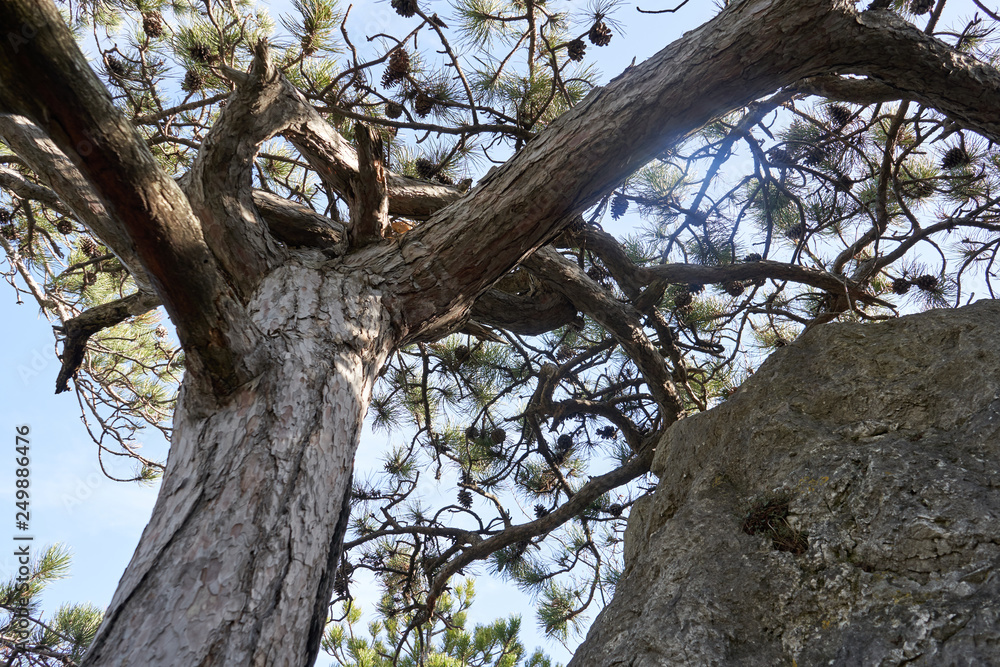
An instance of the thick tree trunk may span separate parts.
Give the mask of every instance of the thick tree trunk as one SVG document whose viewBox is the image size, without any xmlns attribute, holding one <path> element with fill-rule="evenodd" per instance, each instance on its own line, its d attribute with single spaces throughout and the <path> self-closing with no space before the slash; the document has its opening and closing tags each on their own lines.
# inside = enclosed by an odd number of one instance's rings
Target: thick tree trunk
<svg viewBox="0 0 1000 667">
<path fill-rule="evenodd" d="M 345 143 L 304 101 L 297 117 L 263 118 L 300 99 L 280 95 L 267 66 L 251 73 L 249 86 L 275 85 L 256 99 L 241 87 L 198 157 L 196 189 L 184 192 L 158 166 L 135 129 L 112 103 L 50 1 L 0 1 L 0 23 L 34 35 L 31 39 L 0 39 L 0 111 L 24 115 L 43 128 L 91 184 L 105 210 L 99 212 L 90 197 L 65 200 L 121 258 L 139 263 L 173 318 L 188 356 L 188 378 L 176 420 L 175 440 L 156 510 L 89 655 L 87 665 L 305 665 L 315 656 L 332 583 L 354 450 L 372 384 L 392 345 L 444 335 L 463 323 L 474 301 L 502 275 L 547 242 L 574 216 L 603 197 L 632 172 L 712 119 L 805 77 L 835 74 L 866 75 L 949 114 L 964 126 L 1000 140 L 1000 77 L 994 69 L 946 47 L 884 12 L 856 13 L 848 0 L 761 0 L 733 2 L 715 19 L 590 95 L 460 200 L 435 212 L 459 193 L 387 176 L 388 210 L 429 219 L 395 242 L 356 248 L 335 268 L 315 255 L 276 252 L 253 210 L 249 162 L 260 141 L 283 128 L 331 189 L 342 196 L 361 170 Z M 50 178 L 60 196 L 70 181 Z"/>
<path fill-rule="evenodd" d="M 198 417 L 200 398 L 186 387 L 175 417 L 176 430 L 163 485 L 149 525 L 112 601 L 105 623 L 86 658 L 86 665 L 310 665 L 317 654 L 348 513 L 348 497 L 354 454 L 372 386 L 393 340 L 379 294 L 355 278 L 294 263 L 272 273 L 251 303 L 251 316 L 268 344 L 271 362 L 263 375 L 235 392 L 230 401 L 208 417 Z"/>
</svg>

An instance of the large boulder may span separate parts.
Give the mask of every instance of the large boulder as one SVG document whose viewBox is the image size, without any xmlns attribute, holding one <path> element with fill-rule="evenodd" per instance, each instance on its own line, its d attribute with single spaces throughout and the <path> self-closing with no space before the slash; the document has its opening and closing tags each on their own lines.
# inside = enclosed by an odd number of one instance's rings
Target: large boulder
<svg viewBox="0 0 1000 667">
<path fill-rule="evenodd" d="M 659 445 L 653 469 L 660 479 L 656 492 L 634 506 L 626 535 L 626 567 L 613 601 L 602 611 L 570 666 L 733 665 L 1000 665 L 1000 301 L 982 301 L 963 309 L 931 311 L 878 324 L 840 324 L 818 327 L 773 355 L 727 402 L 674 424 Z"/>
</svg>

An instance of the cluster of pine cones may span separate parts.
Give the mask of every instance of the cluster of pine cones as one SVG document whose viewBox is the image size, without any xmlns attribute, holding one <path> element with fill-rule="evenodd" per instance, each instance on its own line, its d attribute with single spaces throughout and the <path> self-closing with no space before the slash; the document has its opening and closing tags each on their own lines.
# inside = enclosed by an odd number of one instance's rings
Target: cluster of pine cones
<svg viewBox="0 0 1000 667">
<path fill-rule="evenodd" d="M 613 34 L 611 30 L 602 19 L 598 18 L 589 31 L 587 37 L 593 45 L 600 47 L 607 46 L 610 42 Z M 566 44 L 568 59 L 578 62 L 583 60 L 586 52 L 586 44 L 582 38 L 577 38 Z"/>
<path fill-rule="evenodd" d="M 939 280 L 935 275 L 924 274 L 912 280 L 902 277 L 894 279 L 892 283 L 892 292 L 899 295 L 903 295 L 907 293 L 912 285 L 925 292 L 933 292 L 938 288 Z"/>
</svg>

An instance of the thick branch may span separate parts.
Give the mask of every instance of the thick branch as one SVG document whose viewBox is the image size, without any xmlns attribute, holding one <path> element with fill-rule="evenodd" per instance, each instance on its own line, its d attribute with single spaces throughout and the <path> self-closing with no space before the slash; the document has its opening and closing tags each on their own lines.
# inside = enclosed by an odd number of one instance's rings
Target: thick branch
<svg viewBox="0 0 1000 667">
<path fill-rule="evenodd" d="M 901 20 L 875 17 L 879 12 L 858 13 L 845 0 L 772 0 L 764 2 L 733 2 L 714 19 L 611 82 L 551 124 L 511 160 L 486 177 L 470 195 L 435 215 L 428 224 L 406 234 L 390 252 L 401 254 L 397 272 L 389 265 L 386 273 L 394 283 L 399 325 L 407 340 L 430 338 L 446 330 L 486 287 L 551 238 L 558 229 L 663 150 L 724 113 L 805 78 L 837 71 L 870 75 L 912 95 L 992 137 L 1000 138 L 1000 76 L 997 71 L 924 35 Z M 773 267 L 776 273 L 806 282 L 821 281 L 825 290 L 836 288 L 827 278 L 798 269 Z M 375 248 L 350 259 L 359 266 L 392 262 L 374 258 Z M 734 277 L 747 269 L 732 267 Z"/>
<path fill-rule="evenodd" d="M 891 12 L 863 12 L 853 21 L 845 21 L 845 26 L 837 34 L 847 49 L 854 48 L 853 58 L 839 71 L 870 76 L 901 92 L 900 97 L 914 100 L 943 112 L 963 126 L 976 131 L 994 141 L 1000 141 L 1000 116 L 995 112 L 1000 106 L 1000 73 L 993 67 L 930 36 Z"/>
<path fill-rule="evenodd" d="M 384 149 L 383 142 L 373 129 L 359 122 L 355 127 L 355 134 L 358 146 L 359 166 L 359 175 L 350 184 L 349 202 L 351 221 L 349 234 L 351 247 L 357 247 L 382 240 L 386 235 L 389 226 L 387 189 L 383 155 Z"/>
<path fill-rule="evenodd" d="M 252 203 L 252 170 L 254 158 L 261 143 L 272 137 L 286 125 L 288 113 L 284 100 L 281 74 L 270 62 L 266 43 L 256 45 L 251 73 L 231 97 L 204 141 L 185 183 L 185 189 L 193 209 L 201 221 L 205 239 L 227 276 L 229 283 L 235 286 L 243 299 L 248 298 L 264 275 L 280 261 L 281 253 L 271 240 Z"/>
<path fill-rule="evenodd" d="M 797 92 L 817 96 L 833 100 L 864 105 L 895 101 L 901 99 L 904 95 L 900 91 L 879 81 L 864 79 L 848 78 L 831 75 L 825 76 L 809 77 L 798 82 L 792 87 Z"/>
<path fill-rule="evenodd" d="M 324 249 L 335 249 L 344 239 L 344 230 L 343 225 L 315 212 L 309 207 L 262 190 L 253 190 L 253 202 L 261 217 L 267 225 L 270 232 L 276 239 L 290 246 L 303 246 Z"/>
<path fill-rule="evenodd" d="M 476 300 L 471 310 L 471 318 L 481 324 L 506 330 L 519 335 L 539 335 L 568 324 L 574 320 L 577 314 L 577 309 L 569 299 L 555 290 L 542 286 L 525 295 L 512 294 L 496 289 L 487 290 Z"/>
<path fill-rule="evenodd" d="M 712 266 L 689 264 L 667 264 L 640 267 L 634 264 L 617 241 L 607 233 L 592 229 L 582 231 L 588 248 L 594 252 L 615 276 L 627 276 L 635 285 L 649 285 L 657 281 L 678 284 L 692 283 L 711 284 L 735 280 L 747 280 L 765 278 L 788 281 L 803 284 L 838 295 L 846 295 L 865 304 L 892 307 L 889 303 L 870 295 L 859 285 L 848 279 L 831 273 L 797 265 L 770 261 L 761 261 L 721 266 Z"/>
<path fill-rule="evenodd" d="M 333 191 L 345 197 L 349 196 L 352 182 L 358 178 L 360 168 L 357 152 L 316 110 L 295 86 L 281 77 L 283 103 L 288 109 L 288 121 L 281 134 L 298 149 L 327 186 Z M 464 192 L 461 187 L 431 183 L 386 171 L 386 181 L 389 199 L 389 214 L 414 219 L 425 219 L 438 210 L 460 198 Z M 246 83 L 248 75 L 230 68 L 223 68 L 227 77 L 240 84 Z"/>
<path fill-rule="evenodd" d="M 403 334 L 411 340 L 435 335 L 449 319 L 456 318 L 494 281 L 551 238 L 565 224 L 662 151 L 720 115 L 810 75 L 823 73 L 848 55 L 833 49 L 829 35 L 848 21 L 856 21 L 848 10 L 831 11 L 829 0 L 773 0 L 769 2 L 732 2 L 719 16 L 595 92 L 533 139 L 510 161 L 487 176 L 470 195 L 435 215 L 429 223 L 406 234 L 399 243 L 402 260 L 395 292 Z M 354 260 L 360 265 L 378 261 L 360 252 Z M 818 55 L 803 59 L 802 52 Z M 422 278 L 410 283 L 412 274 Z"/>
<path fill-rule="evenodd" d="M 112 219 L 98 195 L 77 168 L 45 133 L 26 116 L 0 113 L 0 139 L 28 164 L 41 180 L 49 185 L 62 204 L 55 206 L 56 210 L 69 209 L 74 217 L 107 246 L 130 272 L 141 290 L 151 292 L 152 286 L 142 266 L 133 244 L 120 221 Z M 51 196 L 38 197 L 47 205 L 52 206 Z"/>
<path fill-rule="evenodd" d="M 0 4 L 0 24 L 12 31 L 0 43 L 0 109 L 29 116 L 76 165 L 98 193 L 114 224 L 98 236 L 130 239 L 141 262 L 170 313 L 188 356 L 188 368 L 193 377 L 208 380 L 217 396 L 254 377 L 253 367 L 258 348 L 249 322 L 230 287 L 225 283 L 203 238 L 198 221 L 176 183 L 163 172 L 134 127 L 114 105 L 52 3 L 11 0 Z M 32 35 L 32 39 L 22 39 L 15 31 Z"/>
<path fill-rule="evenodd" d="M 862 287 L 849 280 L 827 272 L 800 266 L 770 261 L 760 261 L 726 266 L 708 266 L 685 264 L 670 264 L 648 267 L 637 267 L 637 278 L 644 284 L 649 284 L 658 279 L 673 283 L 719 283 L 731 280 L 747 280 L 757 278 L 767 278 L 795 282 L 811 286 L 838 295 L 846 295 L 863 303 L 889 307 L 893 305 L 865 292 Z"/>
</svg>

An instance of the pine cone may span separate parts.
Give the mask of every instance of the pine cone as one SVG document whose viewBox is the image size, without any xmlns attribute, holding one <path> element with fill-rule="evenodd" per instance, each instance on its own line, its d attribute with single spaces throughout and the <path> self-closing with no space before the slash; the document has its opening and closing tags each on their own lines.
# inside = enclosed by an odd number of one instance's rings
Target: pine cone
<svg viewBox="0 0 1000 667">
<path fill-rule="evenodd" d="M 63 235 L 67 235 L 72 233 L 74 229 L 71 221 L 64 218 L 59 220 L 56 226 L 57 231 Z"/>
<path fill-rule="evenodd" d="M 587 275 L 596 282 L 603 284 L 611 277 L 609 272 L 602 266 L 598 265 L 594 265 L 587 271 Z"/>
<path fill-rule="evenodd" d="M 893 280 L 892 285 L 892 292 L 898 295 L 904 295 L 909 291 L 911 284 L 907 279 L 901 277 Z"/>
<path fill-rule="evenodd" d="M 615 436 L 616 431 L 615 427 L 611 426 L 607 426 L 601 428 L 597 430 L 597 435 L 605 439 L 609 439 Z"/>
<path fill-rule="evenodd" d="M 470 509 L 472 505 L 473 499 L 472 493 L 468 489 L 463 489 L 458 492 L 458 502 L 462 507 L 466 509 Z"/>
<path fill-rule="evenodd" d="M 551 512 L 547 508 L 540 504 L 536 504 L 534 507 L 534 512 L 535 516 L 539 519 L 547 515 Z"/>
<path fill-rule="evenodd" d="M 154 329 L 154 334 L 157 338 L 161 339 L 166 338 L 168 334 L 168 330 L 163 325 L 159 325 Z"/>
<path fill-rule="evenodd" d="M 574 444 L 572 436 L 568 434 L 563 434 L 558 437 L 556 445 L 558 451 L 567 452 L 573 448 Z"/>
<path fill-rule="evenodd" d="M 703 226 L 707 221 L 708 217 L 707 213 L 700 211 L 692 211 L 685 216 L 685 223 L 691 226 Z"/>
<path fill-rule="evenodd" d="M 850 109 L 842 105 L 833 105 L 828 108 L 828 112 L 831 120 L 831 125 L 837 129 L 841 129 L 849 123 L 853 114 Z"/>
<path fill-rule="evenodd" d="M 109 55 L 107 58 L 107 69 L 110 74 L 117 78 L 121 78 L 127 75 L 128 69 L 126 65 L 120 59 L 113 55 Z"/>
<path fill-rule="evenodd" d="M 621 195 L 616 195 L 612 201 L 611 210 L 612 218 L 616 220 L 620 219 L 628 209 L 629 205 L 629 200 L 625 197 Z"/>
<path fill-rule="evenodd" d="M 337 571 L 335 575 L 334 590 L 338 596 L 342 597 L 347 595 L 349 583 L 351 578 L 349 574 L 353 571 L 353 567 L 346 560 Z"/>
<path fill-rule="evenodd" d="M 828 156 L 828 152 L 826 148 L 821 146 L 815 146 L 810 148 L 807 152 L 804 160 L 807 165 L 814 166 L 823 162 Z"/>
<path fill-rule="evenodd" d="M 610 29 L 602 20 L 598 20 L 592 27 L 588 34 L 588 37 L 592 43 L 596 46 L 602 47 L 607 45 L 611 42 L 612 33 Z"/>
<path fill-rule="evenodd" d="M 623 513 L 624 507 L 620 504 L 615 504 L 610 505 L 607 509 L 607 513 L 614 517 L 619 517 Z"/>
<path fill-rule="evenodd" d="M 392 0 L 391 5 L 397 13 L 405 18 L 409 18 L 415 15 L 417 8 L 417 4 L 416 0 Z"/>
<path fill-rule="evenodd" d="M 772 165 L 779 168 L 785 168 L 793 166 L 795 163 L 792 155 L 786 149 L 780 148 L 774 148 L 769 151 L 768 157 Z"/>
<path fill-rule="evenodd" d="M 0 224 L 4 224 L 9 223 L 13 220 L 14 215 L 12 211 L 4 208 L 0 208 Z"/>
<path fill-rule="evenodd" d="M 490 435 L 490 438 L 493 444 L 501 444 L 505 441 L 506 437 L 506 433 L 503 429 L 499 428 L 494 428 Z"/>
<path fill-rule="evenodd" d="M 411 72 L 411 60 L 407 51 L 402 48 L 396 48 L 390 55 L 387 69 L 400 78 L 403 78 Z"/>
<path fill-rule="evenodd" d="M 971 159 L 966 150 L 959 145 L 950 149 L 945 155 L 942 161 L 942 169 L 955 169 L 967 165 Z"/>
<path fill-rule="evenodd" d="M 934 8 L 935 0 L 913 0 L 911 4 L 911 11 L 918 16 L 929 12 Z"/>
<path fill-rule="evenodd" d="M 733 297 L 739 297 L 744 292 L 745 288 L 742 282 L 738 281 L 726 281 L 722 283 L 722 289 L 728 294 Z"/>
<path fill-rule="evenodd" d="M 17 240 L 19 237 L 19 233 L 17 227 L 12 224 L 5 224 L 0 227 L 0 233 L 5 239 L 12 240 Z"/>
<path fill-rule="evenodd" d="M 788 228 L 785 232 L 785 237 L 794 240 L 798 240 L 802 239 L 805 233 L 805 228 L 802 224 L 798 224 Z"/>
<path fill-rule="evenodd" d="M 196 62 L 203 63 L 209 63 L 214 57 L 210 48 L 204 44 L 200 43 L 196 43 L 188 49 L 189 54 Z"/>
<path fill-rule="evenodd" d="M 186 72 L 182 85 L 182 89 L 186 91 L 193 92 L 201 89 L 204 84 L 204 78 L 198 70 L 191 69 Z"/>
<path fill-rule="evenodd" d="M 582 39 L 578 38 L 568 43 L 567 48 L 567 54 L 570 60 L 578 62 L 584 59 L 586 51 L 586 44 Z"/>
<path fill-rule="evenodd" d="M 688 291 L 684 291 L 677 294 L 674 298 L 674 306 L 679 309 L 683 309 L 689 307 L 693 302 L 693 295 Z"/>
<path fill-rule="evenodd" d="M 435 102 L 433 98 L 423 93 L 418 93 L 418 94 L 414 102 L 414 110 L 419 117 L 424 118 L 434 110 Z"/>
<path fill-rule="evenodd" d="M 744 262 L 750 263 L 751 262 L 758 262 L 763 260 L 762 255 L 755 253 L 751 253 L 744 258 Z"/>
<path fill-rule="evenodd" d="M 575 352 L 572 348 L 567 345 L 561 345 L 555 353 L 555 357 L 558 361 L 563 362 L 567 361 L 575 356 Z"/>
<path fill-rule="evenodd" d="M 910 182 L 912 195 L 919 200 L 933 195 L 936 189 L 933 180 L 927 179 L 922 179 Z"/>
<path fill-rule="evenodd" d="M 415 167 L 420 178 L 429 179 L 433 176 L 437 168 L 437 166 L 429 159 L 422 157 L 415 160 Z"/>
<path fill-rule="evenodd" d="M 404 110 L 402 105 L 396 102 L 387 102 L 385 109 L 385 113 L 388 118 L 393 119 L 400 118 Z"/>
<path fill-rule="evenodd" d="M 855 180 L 846 174 L 838 174 L 834 182 L 835 190 L 845 192 L 849 192 L 855 183 Z"/>
<path fill-rule="evenodd" d="M 705 285 L 701 284 L 692 283 L 687 285 L 687 290 L 692 294 L 698 294 L 702 292 Z"/>
<path fill-rule="evenodd" d="M 465 434 L 467 439 L 474 439 L 479 437 L 478 429 L 473 426 L 469 426 L 466 430 Z"/>
<path fill-rule="evenodd" d="M 143 30 L 150 38 L 159 38 L 163 33 L 163 18 L 160 12 L 156 11 L 152 11 L 143 14 Z"/>
<path fill-rule="evenodd" d="M 83 253 L 89 257 L 94 258 L 103 254 L 97 244 L 90 237 L 83 237 L 80 241 L 80 248 Z"/>
<path fill-rule="evenodd" d="M 939 281 L 936 276 L 924 274 L 920 276 L 913 281 L 913 284 L 923 291 L 930 292 L 934 291 L 938 286 Z"/>
</svg>

